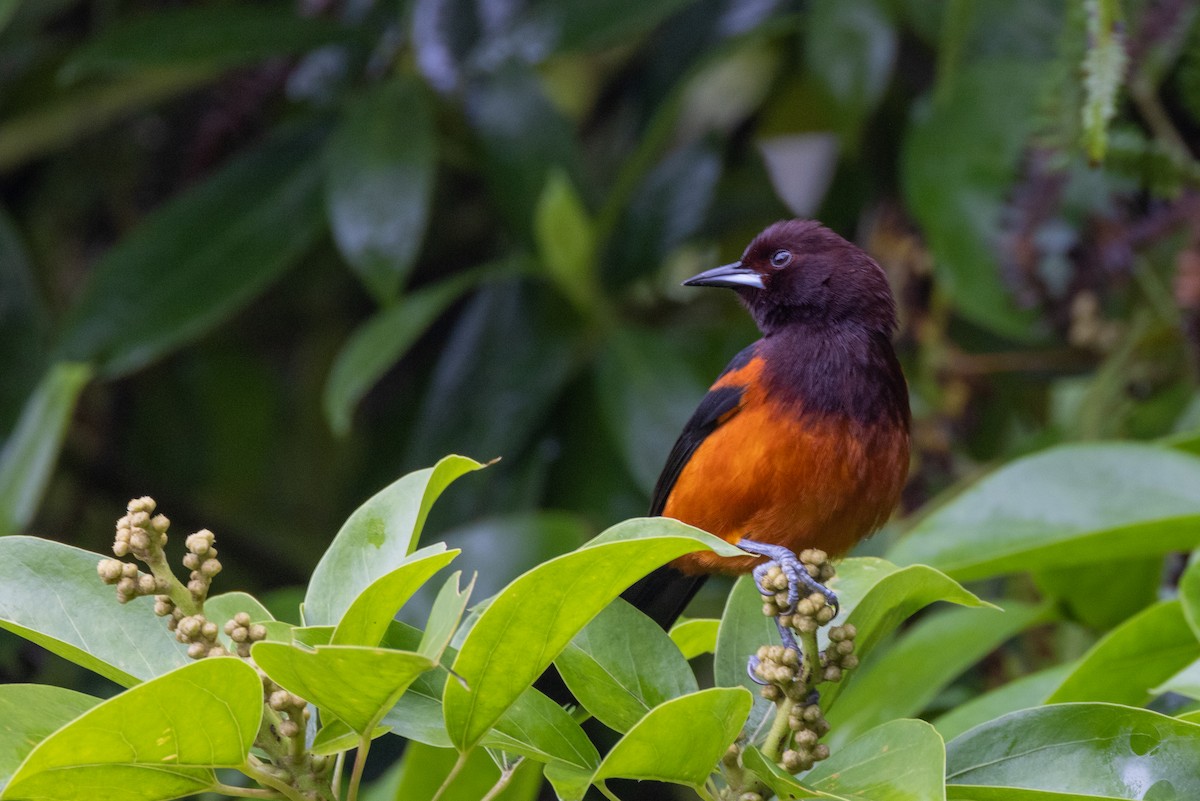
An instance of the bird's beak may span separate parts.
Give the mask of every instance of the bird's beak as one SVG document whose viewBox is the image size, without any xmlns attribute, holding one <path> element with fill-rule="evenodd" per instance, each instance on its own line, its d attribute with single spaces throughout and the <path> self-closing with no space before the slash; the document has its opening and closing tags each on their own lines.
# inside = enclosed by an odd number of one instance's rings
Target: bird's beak
<svg viewBox="0 0 1200 801">
<path fill-rule="evenodd" d="M 749 288 L 761 290 L 765 288 L 761 275 L 753 269 L 742 266 L 740 261 L 710 269 L 683 281 L 684 286 L 702 286 L 725 287 L 738 289 Z"/>
</svg>

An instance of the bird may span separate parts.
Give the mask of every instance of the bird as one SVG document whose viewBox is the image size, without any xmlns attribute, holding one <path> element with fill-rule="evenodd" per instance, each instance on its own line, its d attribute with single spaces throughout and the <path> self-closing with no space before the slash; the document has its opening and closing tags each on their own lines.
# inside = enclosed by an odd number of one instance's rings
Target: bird
<svg viewBox="0 0 1200 801">
<path fill-rule="evenodd" d="M 739 546 L 748 556 L 722 557 L 708 550 L 686 554 L 647 575 L 622 593 L 625 599 L 668 630 L 711 573 L 738 574 L 754 571 L 757 580 L 769 566 L 778 564 L 789 578 L 789 596 L 794 604 L 801 586 L 823 593 L 836 608 L 836 596 L 809 576 L 795 554 L 812 547 L 840 557 L 885 523 L 898 503 L 909 469 L 911 416 L 906 382 L 892 343 L 897 324 L 895 301 L 883 269 L 864 251 L 814 220 L 792 219 L 772 223 L 751 241 L 738 261 L 707 270 L 683 282 L 685 286 L 732 288 L 757 325 L 762 337 L 735 355 L 701 400 L 671 450 L 653 492 L 649 515 L 675 518 Z"/>
</svg>

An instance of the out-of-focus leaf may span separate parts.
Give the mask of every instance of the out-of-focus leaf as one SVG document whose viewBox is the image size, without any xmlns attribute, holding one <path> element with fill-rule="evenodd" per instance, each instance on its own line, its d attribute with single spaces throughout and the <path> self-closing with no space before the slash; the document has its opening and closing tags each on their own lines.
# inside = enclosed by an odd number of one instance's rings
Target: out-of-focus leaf
<svg viewBox="0 0 1200 801">
<path fill-rule="evenodd" d="M 67 689 L 51 686 L 31 684 L 0 684 L 0 719 L 4 720 L 4 725 L 0 727 L 0 792 L 37 743 L 100 702 L 97 698 Z"/>
<path fill-rule="evenodd" d="M 311 650 L 285 644 L 263 641 L 255 644 L 251 651 L 255 663 L 283 688 L 304 698 L 340 719 L 361 735 L 373 731 L 416 677 L 434 666 L 433 662 L 421 654 L 389 649 L 339 645 L 319 646 Z"/>
<path fill-rule="evenodd" d="M 808 68 L 832 98 L 838 102 L 852 119 L 859 120 L 878 103 L 889 83 L 895 63 L 897 48 L 896 33 L 888 16 L 875 0 L 822 0 L 813 4 L 805 28 L 805 60 Z"/>
<path fill-rule="evenodd" d="M 346 435 L 350 429 L 354 410 L 363 397 L 386 372 L 393 367 L 437 318 L 483 276 L 479 271 L 453 277 L 405 296 L 392 305 L 380 311 L 357 328 L 339 352 L 332 366 L 323 392 L 323 404 L 327 421 L 337 435 Z"/>
<path fill-rule="evenodd" d="M 674 12 L 688 4 L 688 0 L 614 0 L 602 4 L 586 0 L 566 0 L 562 2 L 542 4 L 535 14 L 536 21 L 557 26 L 559 51 L 586 50 L 626 43 L 648 32 Z"/>
<path fill-rule="evenodd" d="M 896 720 L 874 728 L 834 751 L 830 758 L 821 762 L 801 779 L 796 779 L 768 760 L 756 748 L 746 749 L 744 763 L 775 791 L 782 801 L 805 798 L 826 798 L 841 801 L 945 801 L 945 754 L 942 739 L 928 722 L 917 720 Z"/>
<path fill-rule="evenodd" d="M 1102 703 L 1082 703 L 1046 706 L 1015 712 L 970 730 L 947 744 L 946 774 L 949 798 L 994 801 L 1026 798 L 1011 787 L 1113 799 L 1181 799 L 1200 797 L 1200 774 L 1195 769 L 1194 755 L 1200 747 L 1200 726 L 1141 709 Z"/>
<path fill-rule="evenodd" d="M 334 238 L 341 252 L 363 282 L 382 304 L 393 301 L 409 272 L 421 245 L 427 223 L 436 162 L 436 133 L 432 114 L 421 86 L 413 79 L 400 79 L 378 85 L 351 105 L 330 140 L 326 152 L 326 204 Z"/>
<path fill-rule="evenodd" d="M 596 370 L 597 398 L 612 439 L 620 444 L 628 469 L 648 496 L 679 433 L 704 394 L 704 388 L 687 369 L 685 356 L 663 338 L 644 331 L 622 329 L 613 332 L 597 363 Z"/>
<path fill-rule="evenodd" d="M 1200 639 L 1200 549 L 1191 554 L 1188 565 L 1180 577 L 1178 586 L 1179 596 L 1185 618 L 1196 636 Z"/>
<path fill-rule="evenodd" d="M 849 684 L 826 715 L 831 727 L 827 741 L 834 752 L 850 739 L 890 720 L 916 716 L 936 697 L 938 692 L 974 664 L 1012 637 L 1046 617 L 1046 607 L 1006 600 L 1004 611 L 992 609 L 950 609 L 929 614 L 904 633 L 897 643 L 882 654 L 878 653 L 847 677 Z M 938 654 L 939 658 L 931 661 L 930 654 Z"/>
<path fill-rule="evenodd" d="M 347 37 L 347 31 L 321 17 L 301 15 L 293 5 L 280 1 L 227 6 L 166 7 L 134 16 L 117 17 L 117 22 L 103 29 L 69 57 L 60 75 L 67 82 L 99 74 L 119 74 L 138 73 L 159 68 L 206 68 L 216 75 L 220 70 L 263 60 L 269 57 L 298 53 Z"/>
<path fill-rule="evenodd" d="M 619 598 L 593 618 L 571 641 L 555 661 L 568 687 L 583 706 L 601 722 L 618 732 L 626 732 L 652 708 L 663 702 L 699 690 L 695 677 L 680 651 L 658 625 Z"/>
<path fill-rule="evenodd" d="M 692 619 L 680 621 L 671 628 L 669 635 L 686 659 L 690 660 L 700 655 L 715 651 L 720 620 L 707 619 Z"/>
<path fill-rule="evenodd" d="M 10 115 L 0 126 L 0 171 L 5 171 L 65 146 L 138 110 L 210 82 L 216 75 L 211 68 L 184 67 L 147 70 L 99 87 L 87 86 L 67 91 L 18 115 Z"/>
<path fill-rule="evenodd" d="M 1158 603 L 1142 611 L 1108 633 L 1082 657 L 1071 673 L 1047 700 L 1048 704 L 1078 701 L 1102 701 L 1140 706 L 1151 700 L 1153 688 L 1193 661 L 1200 657 L 1200 644 L 1184 618 L 1179 600 Z"/>
<path fill-rule="evenodd" d="M 373 646 L 379 644 L 399 608 L 437 572 L 450 563 L 458 554 L 458 550 L 446 550 L 443 543 L 436 543 L 411 554 L 400 566 L 376 579 L 363 589 L 346 610 L 337 624 L 331 640 L 332 644 Z"/>
<path fill-rule="evenodd" d="M 71 420 L 79 394 L 93 374 L 90 364 L 60 362 L 53 365 L 27 400 L 15 428 L 7 438 L 0 453 L 0 535 L 17 532 L 29 523 L 36 511 L 56 463 L 61 445 Z"/>
<path fill-rule="evenodd" d="M 410 443 L 408 462 L 425 463 L 445 453 L 468 450 L 485 458 L 513 457 L 520 453 L 537 427 L 544 424 L 548 410 L 571 374 L 575 334 L 563 316 L 562 303 L 547 290 L 540 291 L 527 284 L 507 283 L 483 286 L 463 310 L 445 344 L 416 421 Z"/>
<path fill-rule="evenodd" d="M 583 311 L 589 310 L 595 302 L 595 232 L 586 209 L 566 174 L 560 169 L 551 172 L 535 208 L 534 230 L 541 261 L 546 270 L 566 296 Z"/>
<path fill-rule="evenodd" d="M 742 552 L 725 542 L 675 520 L 663 518 L 643 518 L 620 523 L 580 549 L 543 564 L 513 581 L 484 611 L 466 637 L 452 668 L 465 684 L 447 683 L 445 698 L 446 728 L 460 751 L 474 746 L 512 703 L 537 678 L 577 632 L 624 589 L 652 569 L 684 553 L 706 548 L 724 556 Z"/>
<path fill-rule="evenodd" d="M 888 554 L 895 563 L 924 563 L 938 568 L 963 581 L 1022 570 L 1130 558 L 1194 547 L 1200 537 L 1200 459 L 1172 449 L 1133 443 L 1065 445 L 1010 463 L 978 482 L 921 520 Z"/>
<path fill-rule="evenodd" d="M 1009 337 L 1028 340 L 1032 335 L 1033 313 L 1016 307 L 1011 289 L 1004 285 L 996 252 L 1005 199 L 1016 174 L 1017 162 L 1033 124 L 1033 111 L 1044 70 L 1037 64 L 998 61 L 974 64 L 957 76 L 952 93 L 945 101 L 919 107 L 904 142 L 900 174 L 908 206 L 921 225 L 934 256 L 939 289 L 952 299 L 955 310 L 976 323 Z"/>
<path fill-rule="evenodd" d="M 19 7 L 21 0 L 0 0 L 0 33 L 2 33 L 15 14 Z"/>
<path fill-rule="evenodd" d="M 101 556 L 56 542 L 25 536 L 0 537 L 0 626 L 127 688 L 187 663 L 186 651 L 152 612 L 153 600 L 144 596 L 123 605 L 116 602 L 115 589 L 100 582 L 96 569 Z"/>
<path fill-rule="evenodd" d="M 469 472 L 484 466 L 466 457 L 448 455 L 433 467 L 407 474 L 379 492 L 357 509 L 346 521 L 313 572 L 305 598 L 304 611 L 306 625 L 336 625 L 364 590 L 376 581 L 399 567 L 416 548 L 426 518 L 433 503 L 452 482 Z"/>
<path fill-rule="evenodd" d="M 0 431 L 7 432 L 44 368 L 49 324 L 46 308 L 37 286 L 33 266 L 15 224 L 6 212 L 0 208 L 0 364 L 4 364 L 4 380 L 0 382 Z M 0 31 L 4 13 L 0 11 Z"/>
<path fill-rule="evenodd" d="M 1190 698 L 1200 700 L 1200 659 L 1185 666 L 1158 686 L 1153 688 L 1153 694 L 1157 695 L 1169 692 L 1179 693 Z"/>
<path fill-rule="evenodd" d="M 321 137 L 310 128 L 280 132 L 223 168 L 216 175 L 163 206 L 114 248 L 97 264 L 66 322 L 58 350 L 61 357 L 97 361 L 102 372 L 110 377 L 125 374 L 141 367 L 220 323 L 278 278 L 311 245 L 321 226 L 318 161 L 314 156 Z"/>
<path fill-rule="evenodd" d="M 261 679 L 252 667 L 236 658 L 209 658 L 177 669 L 101 703 L 39 743 L 13 775 L 2 796 L 11 799 L 129 799 L 133 801 L 155 801 L 203 792 L 216 782 L 213 768 L 242 766 L 258 731 L 263 709 Z"/>
<path fill-rule="evenodd" d="M 603 261 L 608 284 L 619 284 L 643 275 L 661 262 L 671 251 L 697 232 L 707 216 L 722 169 L 719 153 L 712 143 L 698 141 L 670 153 L 648 172 L 623 209 L 618 226 L 609 241 L 608 257 Z"/>
<path fill-rule="evenodd" d="M 526 242 L 532 242 L 534 234 L 531 223 L 549 171 L 557 167 L 573 178 L 578 175 L 578 156 L 570 127 L 544 95 L 536 77 L 531 71 L 513 63 L 497 74 L 471 87 L 466 94 L 466 113 L 473 130 L 480 140 L 485 158 L 484 174 L 499 211 L 504 214 L 513 232 Z"/>
<path fill-rule="evenodd" d="M 1162 556 L 1158 555 L 1145 559 L 1128 558 L 1105 564 L 1070 565 L 1057 569 L 1042 570 L 1035 573 L 1035 581 L 1044 596 L 1052 597 L 1069 611 L 1069 616 L 1096 630 L 1105 632 L 1127 619 L 1132 611 L 1145 608 L 1156 601 L 1162 580 Z M 1120 586 L 1123 590 L 1118 593 L 1109 591 L 1115 586 Z"/>
<path fill-rule="evenodd" d="M 1007 713 L 1042 704 L 1072 671 L 1074 664 L 1064 664 L 1043 670 L 1014 680 L 1003 686 L 979 696 L 957 706 L 932 722 L 944 739 L 951 739 L 970 729 Z"/>
<path fill-rule="evenodd" d="M 1125 47 L 1124 26 L 1120 5 L 1114 0 L 1091 0 L 1083 4 L 1087 15 L 1088 45 L 1082 68 L 1087 96 L 1082 112 L 1085 145 L 1089 159 L 1095 164 L 1103 160 L 1107 144 L 1107 128 L 1116 112 L 1117 95 L 1121 87 L 1128 59 Z"/>
</svg>

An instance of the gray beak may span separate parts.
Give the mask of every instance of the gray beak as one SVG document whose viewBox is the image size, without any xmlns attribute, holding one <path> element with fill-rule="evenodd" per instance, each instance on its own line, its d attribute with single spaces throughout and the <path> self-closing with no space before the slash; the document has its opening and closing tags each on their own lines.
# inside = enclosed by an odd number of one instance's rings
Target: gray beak
<svg viewBox="0 0 1200 801">
<path fill-rule="evenodd" d="M 740 261 L 710 269 L 683 281 L 684 286 L 702 286 L 727 287 L 736 289 L 749 288 L 761 290 L 765 289 L 761 274 L 752 269 L 741 265 Z"/>
</svg>

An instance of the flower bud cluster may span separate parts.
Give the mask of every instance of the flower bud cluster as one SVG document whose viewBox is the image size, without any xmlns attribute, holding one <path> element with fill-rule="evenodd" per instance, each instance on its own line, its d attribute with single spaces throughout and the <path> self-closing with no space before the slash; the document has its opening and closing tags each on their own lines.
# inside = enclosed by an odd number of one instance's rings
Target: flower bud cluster
<svg viewBox="0 0 1200 801">
<path fill-rule="evenodd" d="M 829 646 L 821 653 L 822 681 L 836 682 L 841 680 L 844 672 L 855 668 L 859 663 L 858 657 L 854 653 L 855 646 L 854 641 L 857 635 L 856 627 L 848 624 L 831 628 L 829 632 Z"/>
<path fill-rule="evenodd" d="M 155 501 L 147 495 L 130 501 L 127 506 L 127 514 L 117 521 L 113 552 L 119 558 L 131 555 L 143 562 L 150 562 L 161 552 L 167 541 L 167 531 L 170 523 L 167 517 L 161 514 L 151 517 L 156 507 Z"/>
<path fill-rule="evenodd" d="M 761 689 L 761 696 L 775 703 L 786 697 L 796 700 L 804 698 L 810 693 L 806 686 L 807 666 L 803 664 L 798 651 L 779 645 L 764 645 L 757 650 L 753 667 L 754 674 L 765 683 Z"/>
<path fill-rule="evenodd" d="M 791 746 L 784 751 L 781 758 L 784 769 L 791 773 L 811 769 L 816 762 L 829 758 L 830 753 L 828 746 L 817 742 L 831 729 L 817 702 L 795 705 L 789 714 L 788 725 L 791 732 Z"/>
<path fill-rule="evenodd" d="M 221 571 L 222 566 L 217 557 L 217 550 L 214 546 L 215 536 L 210 530 L 203 529 L 188 536 L 185 542 L 188 552 L 183 559 L 184 566 L 191 570 L 187 588 L 196 601 L 201 602 L 206 598 L 212 579 Z"/>
<path fill-rule="evenodd" d="M 224 631 L 234 643 L 238 656 L 249 659 L 251 647 L 254 643 L 265 639 L 268 633 L 264 625 L 251 623 L 250 615 L 245 612 L 240 612 L 224 624 Z"/>
<path fill-rule="evenodd" d="M 166 582 L 146 573 L 139 571 L 136 565 L 115 559 L 102 559 L 97 566 L 97 572 L 104 583 L 116 586 L 117 598 L 120 603 L 124 604 L 138 597 L 158 593 L 166 589 Z"/>
<path fill-rule="evenodd" d="M 264 690 L 268 707 L 282 715 L 284 719 L 280 723 L 277 730 L 279 736 L 286 739 L 294 739 L 300 737 L 310 717 L 310 713 L 307 701 L 302 697 L 281 688 L 263 674 Z"/>
<path fill-rule="evenodd" d="M 167 623 L 169 629 L 174 632 L 177 640 L 188 645 L 187 655 L 193 659 L 202 659 L 206 657 L 227 655 L 228 651 L 218 641 L 218 626 L 201 613 L 186 615 L 181 609 L 173 608 Z"/>
</svg>

